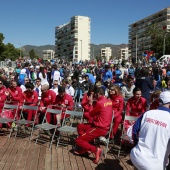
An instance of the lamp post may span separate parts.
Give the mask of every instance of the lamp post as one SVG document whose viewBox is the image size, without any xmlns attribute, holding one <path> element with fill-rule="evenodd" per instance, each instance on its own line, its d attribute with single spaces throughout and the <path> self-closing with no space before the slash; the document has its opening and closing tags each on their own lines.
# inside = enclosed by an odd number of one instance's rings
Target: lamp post
<svg viewBox="0 0 170 170">
<path fill-rule="evenodd" d="M 21 56 L 21 43 L 17 43 L 20 45 L 20 58 Z"/>
<path fill-rule="evenodd" d="M 81 63 L 82 61 L 82 40 L 80 40 L 81 44 Z"/>
<path fill-rule="evenodd" d="M 166 41 L 165 43 L 166 34 L 164 35 L 163 44 L 163 55 L 165 55 L 165 51 Z"/>
<path fill-rule="evenodd" d="M 138 51 L 137 46 L 137 32 L 136 35 L 136 64 L 137 62 L 137 49 Z"/>
</svg>

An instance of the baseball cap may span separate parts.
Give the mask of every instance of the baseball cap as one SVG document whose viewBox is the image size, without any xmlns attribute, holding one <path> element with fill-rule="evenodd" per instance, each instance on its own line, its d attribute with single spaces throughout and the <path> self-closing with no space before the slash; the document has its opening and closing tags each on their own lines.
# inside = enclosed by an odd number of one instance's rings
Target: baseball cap
<svg viewBox="0 0 170 170">
<path fill-rule="evenodd" d="M 169 91 L 165 91 L 161 93 L 159 98 L 161 103 L 164 104 L 170 103 L 170 92 Z"/>
</svg>

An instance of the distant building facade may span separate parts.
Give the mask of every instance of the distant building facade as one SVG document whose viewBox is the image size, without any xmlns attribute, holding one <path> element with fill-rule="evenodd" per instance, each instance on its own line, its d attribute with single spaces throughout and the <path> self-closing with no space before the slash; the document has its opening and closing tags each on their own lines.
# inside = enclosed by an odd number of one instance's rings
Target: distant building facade
<svg viewBox="0 0 170 170">
<path fill-rule="evenodd" d="M 146 51 L 150 51 L 151 43 L 151 37 L 146 37 L 144 34 L 144 33 L 150 25 L 154 24 L 156 23 L 160 29 L 163 29 L 168 32 L 170 31 L 170 7 L 163 9 L 160 11 L 147 17 L 142 19 L 138 21 L 133 23 L 134 24 L 129 25 L 129 49 L 131 56 L 142 56 L 142 53 Z"/>
<path fill-rule="evenodd" d="M 101 51 L 101 56 L 103 59 L 104 57 L 106 61 L 109 61 L 111 56 L 112 56 L 112 51 L 111 47 L 104 47 L 106 48 L 102 48 Z"/>
<path fill-rule="evenodd" d="M 65 24 L 55 27 L 55 54 L 57 58 L 63 58 L 67 59 L 71 61 L 89 60 L 90 58 L 90 48 L 91 38 L 90 40 L 91 33 L 90 35 L 91 27 L 91 21 L 89 17 L 83 16 L 75 16 L 73 17 L 72 17 L 69 23 Z"/>
<path fill-rule="evenodd" d="M 54 59 L 55 55 L 55 52 L 54 51 L 49 49 L 50 50 L 43 50 L 43 60 L 49 60 Z"/>
<path fill-rule="evenodd" d="M 127 47 L 125 48 L 121 48 L 119 52 L 119 57 L 120 55 L 119 59 L 120 59 L 123 60 L 121 59 L 128 60 L 129 58 L 129 48 Z"/>
</svg>

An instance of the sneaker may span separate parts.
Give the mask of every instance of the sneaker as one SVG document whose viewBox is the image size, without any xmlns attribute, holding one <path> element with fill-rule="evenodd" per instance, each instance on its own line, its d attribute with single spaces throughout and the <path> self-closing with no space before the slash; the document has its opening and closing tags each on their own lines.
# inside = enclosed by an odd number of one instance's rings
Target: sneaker
<svg viewBox="0 0 170 170">
<path fill-rule="evenodd" d="M 95 160 L 93 160 L 93 163 L 97 164 L 99 162 L 100 158 L 102 155 L 102 149 L 101 148 L 97 148 L 97 151 L 95 153 Z"/>
</svg>

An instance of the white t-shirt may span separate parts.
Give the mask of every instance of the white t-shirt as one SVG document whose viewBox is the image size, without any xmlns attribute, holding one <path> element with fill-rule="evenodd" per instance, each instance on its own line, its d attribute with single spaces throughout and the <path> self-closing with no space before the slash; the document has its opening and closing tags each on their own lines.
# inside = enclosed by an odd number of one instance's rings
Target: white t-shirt
<svg viewBox="0 0 170 170">
<path fill-rule="evenodd" d="M 39 73 L 39 77 L 41 80 L 41 85 L 48 84 L 49 85 L 47 78 L 47 74 L 45 72 L 45 78 L 43 78 L 43 76 L 41 72 Z"/>
</svg>

